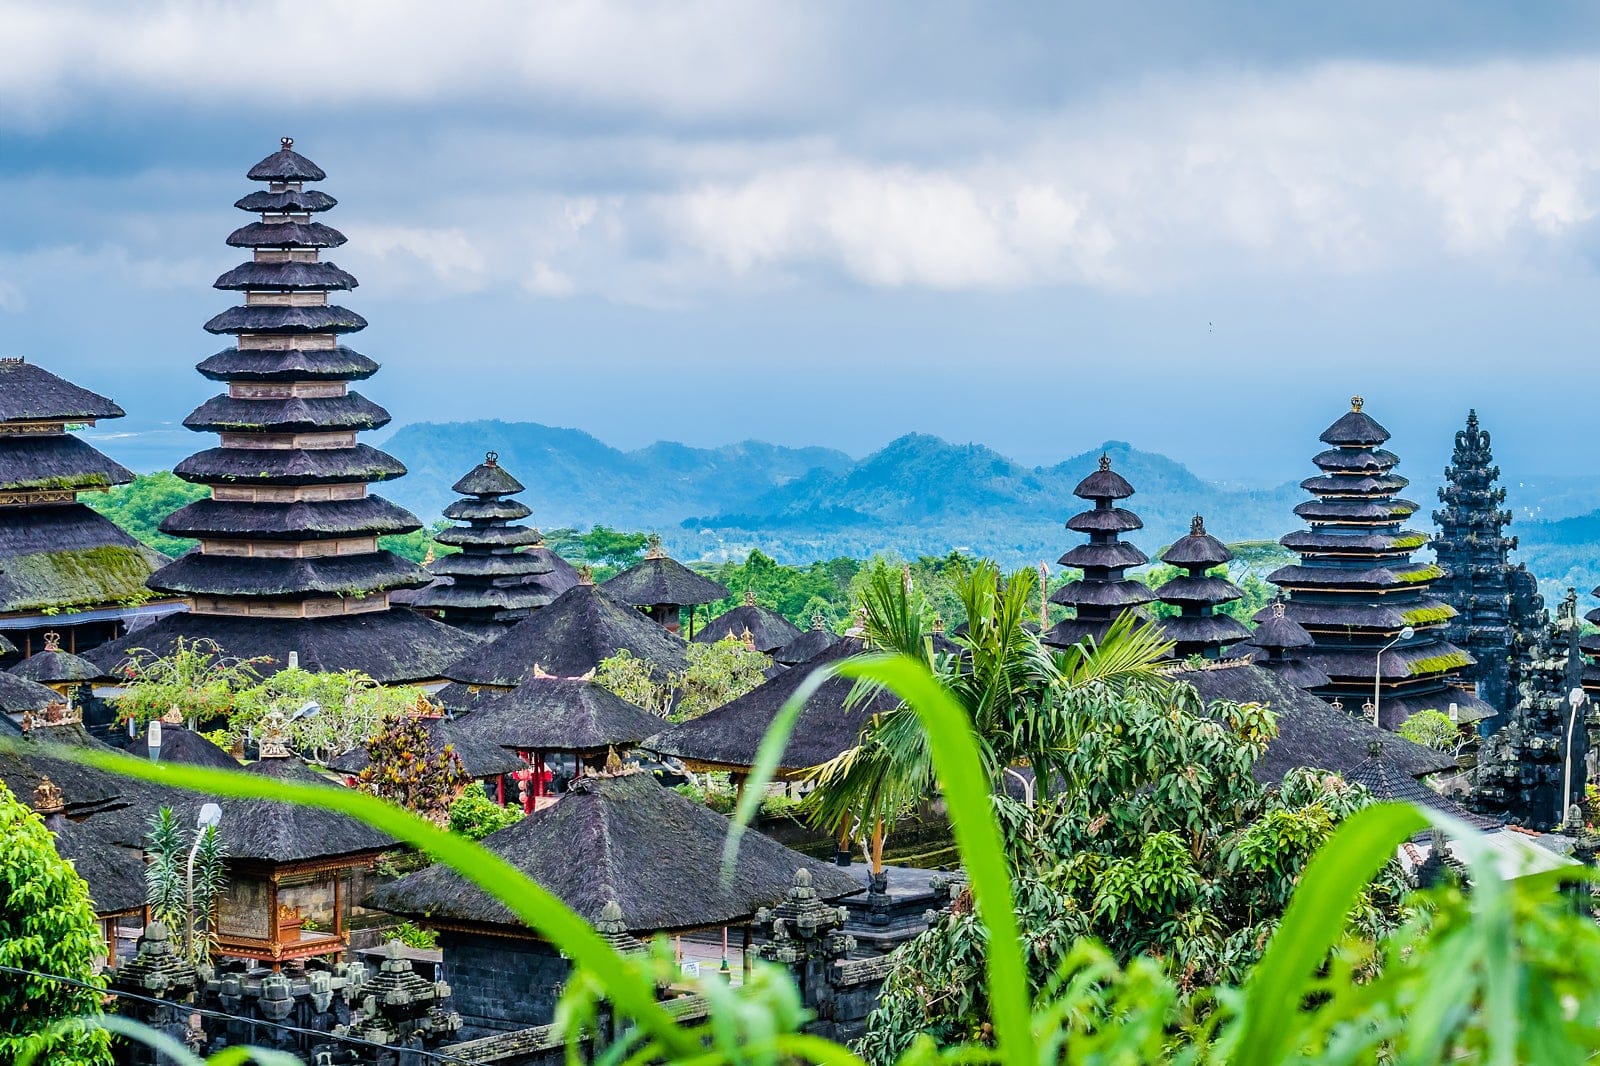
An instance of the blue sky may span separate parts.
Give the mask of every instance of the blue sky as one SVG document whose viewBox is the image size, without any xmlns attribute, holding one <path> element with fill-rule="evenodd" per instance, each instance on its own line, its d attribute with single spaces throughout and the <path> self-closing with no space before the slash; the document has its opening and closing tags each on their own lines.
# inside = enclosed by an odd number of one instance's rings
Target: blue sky
<svg viewBox="0 0 1600 1066">
<path fill-rule="evenodd" d="M 0 355 L 23 355 L 118 398 L 135 430 L 178 420 L 213 390 L 191 367 L 221 346 L 199 326 L 231 300 L 208 285 L 241 257 L 224 245 L 247 168 L 286 135 L 330 173 L 323 187 L 342 201 L 327 219 L 351 238 L 333 257 L 363 283 L 345 302 L 373 323 L 353 345 L 386 365 L 364 390 L 404 421 L 494 417 L 578 426 L 624 448 L 667 437 L 705 446 L 749 437 L 866 452 L 910 429 L 988 444 L 1027 462 L 1051 462 L 1112 437 L 1175 456 L 1209 477 L 1269 482 L 1304 473 L 1316 433 L 1360 391 L 1413 469 L 1437 468 L 1468 405 L 1480 409 L 1508 474 L 1589 472 L 1600 371 L 1600 9 L 1592 4 L 1291 4 L 617 3 L 439 5 L 419 3 L 88 4 L 0 1 Z"/>
</svg>

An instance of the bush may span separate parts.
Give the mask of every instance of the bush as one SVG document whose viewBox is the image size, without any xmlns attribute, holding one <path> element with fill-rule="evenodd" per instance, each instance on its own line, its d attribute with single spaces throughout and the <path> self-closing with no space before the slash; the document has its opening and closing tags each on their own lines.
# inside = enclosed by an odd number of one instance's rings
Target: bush
<svg viewBox="0 0 1600 1066">
<path fill-rule="evenodd" d="M 68 1066 L 100 1066 L 111 1062 L 109 1036 L 104 1030 L 80 1027 L 52 1033 L 52 1026 L 69 1018 L 98 1015 L 104 979 L 95 970 L 107 952 L 84 881 L 56 851 L 51 834 L 37 815 L 0 783 L 0 965 L 61 977 L 90 986 L 82 989 L 45 976 L 24 976 L 0 972 L 0 1061 L 14 1062 L 25 1053 L 43 1055 L 41 1061 Z"/>
<path fill-rule="evenodd" d="M 448 825 L 451 831 L 462 834 L 473 840 L 480 840 L 490 834 L 517 822 L 524 816 L 522 810 L 514 805 L 502 806 L 491 800 L 481 788 L 469 787 L 450 805 Z"/>
</svg>

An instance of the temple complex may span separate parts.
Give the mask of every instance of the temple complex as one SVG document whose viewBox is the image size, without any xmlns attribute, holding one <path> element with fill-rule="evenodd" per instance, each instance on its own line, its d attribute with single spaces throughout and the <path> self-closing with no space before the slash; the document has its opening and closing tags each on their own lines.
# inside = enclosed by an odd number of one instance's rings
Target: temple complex
<svg viewBox="0 0 1600 1066">
<path fill-rule="evenodd" d="M 227 244 L 251 250 L 251 259 L 219 276 L 215 288 L 244 293 L 244 302 L 205 323 L 208 333 L 236 336 L 236 343 L 199 364 L 202 375 L 225 384 L 227 391 L 205 402 L 184 421 L 191 430 L 218 433 L 219 446 L 192 455 L 174 468 L 180 478 L 209 488 L 211 494 L 167 516 L 162 532 L 199 541 L 199 547 L 150 576 L 151 589 L 192 598 L 193 610 L 98 651 L 96 662 L 109 667 L 135 647 L 164 655 L 180 639 L 211 638 L 233 656 L 268 659 L 265 670 L 282 669 L 293 659 L 311 670 L 360 670 L 383 683 L 429 681 L 476 643 L 475 637 L 389 603 L 390 590 L 425 586 L 430 576 L 419 567 L 379 547 L 378 537 L 421 528 L 413 514 L 367 491 L 370 483 L 400 477 L 406 470 L 395 458 L 357 441 L 358 433 L 388 424 L 388 412 L 349 388 L 350 381 L 371 378 L 379 364 L 342 344 L 343 337 L 366 327 L 362 316 L 329 302 L 329 294 L 354 288 L 356 279 L 319 255 L 346 242 L 344 235 L 312 217 L 335 206 L 334 197 L 306 187 L 326 174 L 283 139 L 282 148 L 250 169 L 247 177 L 266 185 L 234 205 L 261 218 L 230 233 Z"/>
<path fill-rule="evenodd" d="M 1453 454 L 1438 495 L 1443 507 L 1432 514 L 1440 532 L 1431 543 L 1443 572 L 1435 586 L 1435 594 L 1457 612 L 1441 630 L 1445 639 L 1469 653 L 1476 661 L 1460 675 L 1476 684 L 1477 694 L 1498 712 L 1482 724 L 1485 729 L 1501 724 L 1518 701 L 1512 663 L 1515 652 L 1512 585 L 1519 572 L 1507 559 L 1517 540 L 1503 533 L 1512 516 L 1503 506 L 1506 490 L 1498 485 L 1499 468 L 1492 463 L 1490 434 L 1480 427 L 1475 410 L 1469 412 L 1465 429 L 1456 433 Z M 1537 631 L 1537 623 L 1531 618 L 1523 621 Z"/>
<path fill-rule="evenodd" d="M 168 614 L 183 609 L 180 596 L 151 594 L 145 580 L 168 560 L 80 501 L 80 495 L 131 482 L 134 474 L 69 431 L 125 415 L 116 403 L 19 358 L 0 358 L 0 633 L 26 657 L 42 649 L 45 631 L 57 632 L 66 651 L 80 653 L 123 634 L 133 619 Z"/>
<path fill-rule="evenodd" d="M 1175 642 L 1174 655 L 1181 659 L 1196 655 L 1209 659 L 1219 658 L 1226 646 L 1248 638 L 1251 632 L 1235 618 L 1218 612 L 1219 606 L 1242 599 L 1243 593 L 1226 575 L 1214 576 L 1209 572 L 1232 561 L 1234 553 L 1206 531 L 1203 518 L 1196 514 L 1191 524 L 1190 533 L 1173 544 L 1160 556 L 1164 562 L 1185 572 L 1165 583 L 1155 592 L 1162 602 L 1178 608 L 1179 613 L 1162 621 L 1167 638 Z"/>
<path fill-rule="evenodd" d="M 679 632 L 683 607 L 716 602 L 727 597 L 729 593 L 725 587 L 692 571 L 666 554 L 659 537 L 651 533 L 647 553 L 641 561 L 604 582 L 603 589 L 615 601 L 632 605 L 643 611 L 652 619 L 674 634 Z M 689 636 L 693 636 L 692 616 Z"/>
<path fill-rule="evenodd" d="M 1093 508 L 1070 518 L 1066 528 L 1089 535 L 1088 543 L 1073 548 L 1060 558 L 1060 565 L 1081 569 L 1083 576 L 1060 587 L 1050 601 L 1073 609 L 1074 615 L 1054 625 L 1043 638 L 1045 644 L 1067 648 L 1089 637 L 1100 641 L 1117 617 L 1157 598 L 1142 582 L 1124 577 L 1127 569 L 1148 563 L 1148 557 L 1138 548 L 1121 540 L 1121 534 L 1142 528 L 1144 523 L 1131 511 L 1116 505 L 1136 491 L 1121 475 L 1112 470 L 1109 456 L 1101 455 L 1098 469 L 1075 487 L 1074 496 L 1094 502 Z"/>
<path fill-rule="evenodd" d="M 1495 710 L 1464 687 L 1460 672 L 1474 663 L 1471 655 L 1442 638 L 1441 630 L 1457 611 L 1431 594 L 1431 585 L 1445 574 L 1440 566 L 1412 561 L 1412 552 L 1427 543 L 1426 535 L 1403 527 L 1418 505 L 1395 495 L 1409 483 L 1393 471 L 1399 457 L 1382 447 L 1390 436 L 1355 397 L 1350 411 L 1334 422 L 1319 438 L 1329 447 L 1313 458 L 1320 474 L 1301 482 L 1314 498 L 1294 508 L 1310 528 L 1285 535 L 1279 543 L 1301 555 L 1301 562 L 1275 570 L 1267 579 L 1287 594 L 1286 615 L 1312 635 L 1313 645 L 1302 652 L 1306 660 L 1329 677 L 1329 684 L 1313 689 L 1319 696 L 1340 700 L 1348 711 L 1374 716 L 1383 727 L 1391 729 L 1424 708 L 1453 713 L 1461 722 L 1478 721 Z"/>
</svg>

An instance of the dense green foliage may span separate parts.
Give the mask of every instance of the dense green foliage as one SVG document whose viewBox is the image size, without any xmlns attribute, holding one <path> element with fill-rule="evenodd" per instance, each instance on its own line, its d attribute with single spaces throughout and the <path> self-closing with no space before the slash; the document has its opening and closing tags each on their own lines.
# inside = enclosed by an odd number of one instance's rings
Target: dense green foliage
<svg viewBox="0 0 1600 1066">
<path fill-rule="evenodd" d="M 157 550 L 173 556 L 181 555 L 195 546 L 193 541 L 172 537 L 159 531 L 161 521 L 179 508 L 208 494 L 207 488 L 184 481 L 168 470 L 139 475 L 131 483 L 113 487 L 103 493 L 86 493 L 81 498 L 93 508 L 111 519 L 141 542 Z"/>
<path fill-rule="evenodd" d="M 213 641 L 205 639 L 189 641 L 179 637 L 172 652 L 162 657 L 139 647 L 130 650 L 128 659 L 117 670 L 123 691 L 114 700 L 119 720 L 145 723 L 164 716 L 174 709 L 183 720 L 203 724 L 228 716 L 239 692 L 261 683 L 257 668 L 264 660 L 247 660 L 228 655 Z"/>
<path fill-rule="evenodd" d="M 60 1019 L 95 1016 L 100 1011 L 99 996 L 93 989 L 106 985 L 96 968 L 107 952 L 84 881 L 56 851 L 50 833 L 38 816 L 0 783 L 0 965 L 66 978 L 91 986 L 83 990 L 44 976 L 25 976 L 0 971 L 0 1061 L 14 1061 L 23 1054 L 41 1054 L 47 1062 L 64 1066 L 100 1066 L 111 1062 L 107 1033 L 91 1028 L 51 1029 Z"/>
<path fill-rule="evenodd" d="M 1468 738 L 1457 723 L 1452 722 L 1446 713 L 1430 709 L 1417 712 L 1409 716 L 1396 731 L 1400 736 L 1419 744 L 1440 750 L 1455 752 L 1460 750 Z"/>
<path fill-rule="evenodd" d="M 513 804 L 502 806 L 491 800 L 482 788 L 468 786 L 450 805 L 448 813 L 448 825 L 451 831 L 463 834 L 473 840 L 479 840 L 488 835 L 517 822 L 524 816 L 521 808 Z"/>
</svg>

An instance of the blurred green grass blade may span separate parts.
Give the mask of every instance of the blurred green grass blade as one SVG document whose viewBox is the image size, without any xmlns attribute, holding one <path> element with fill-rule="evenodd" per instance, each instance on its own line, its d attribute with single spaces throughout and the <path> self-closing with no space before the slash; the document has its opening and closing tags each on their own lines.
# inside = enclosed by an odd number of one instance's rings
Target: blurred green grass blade
<svg viewBox="0 0 1600 1066">
<path fill-rule="evenodd" d="M 1294 1020 L 1312 978 L 1344 930 L 1347 916 L 1363 889 L 1394 854 L 1399 845 L 1428 824 L 1422 812 L 1408 804 L 1379 804 L 1363 809 L 1343 822 L 1306 867 L 1282 920 L 1247 985 L 1241 1031 L 1235 1049 L 1239 1066 L 1276 1066 L 1297 1050 L 1289 1045 L 1297 1031 Z"/>
<path fill-rule="evenodd" d="M 953 828 L 981 918 L 987 930 L 986 960 L 989 998 L 1000 1061 L 1016 1066 L 1034 1066 L 1035 1052 L 1031 1020 L 1032 1003 L 1012 895 L 1009 868 L 992 805 L 989 782 L 967 714 L 921 662 L 906 656 L 872 655 L 845 660 L 837 666 L 840 676 L 869 679 L 890 689 L 917 714 L 926 733 Z"/>
<path fill-rule="evenodd" d="M 129 777 L 221 797 L 275 800 L 331 810 L 355 818 L 429 854 L 504 903 L 519 919 L 597 979 L 613 1003 L 680 1056 L 698 1052 L 699 1045 L 655 1000 L 653 984 L 635 965 L 617 954 L 586 922 L 559 900 L 495 853 L 371 795 L 346 788 L 277 780 L 236 771 L 151 762 L 124 754 L 72 746 L 30 745 L 30 751 L 46 751 L 53 757 Z M 0 746 L 16 750 L 15 742 Z"/>
</svg>

